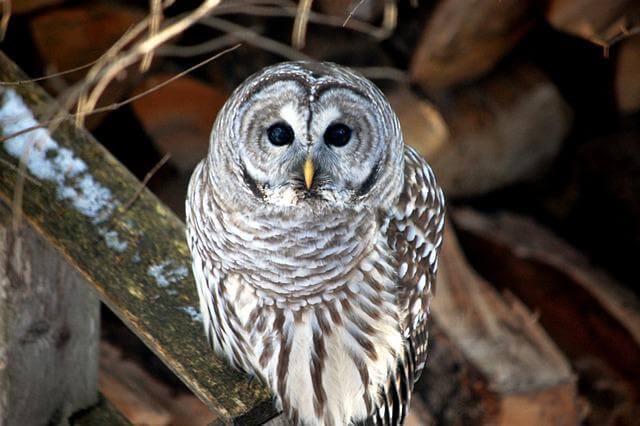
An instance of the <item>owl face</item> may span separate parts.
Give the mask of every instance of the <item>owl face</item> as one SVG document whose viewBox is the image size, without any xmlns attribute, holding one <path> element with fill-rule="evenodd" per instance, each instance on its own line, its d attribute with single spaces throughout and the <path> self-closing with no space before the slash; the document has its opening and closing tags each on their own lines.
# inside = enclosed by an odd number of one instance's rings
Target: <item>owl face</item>
<svg viewBox="0 0 640 426">
<path fill-rule="evenodd" d="M 381 197 L 389 192 L 389 185 L 398 187 L 397 178 L 402 176 L 402 140 L 397 119 L 381 92 L 367 80 L 348 70 L 326 63 L 298 62 L 277 65 L 266 69 L 249 79 L 235 91 L 219 115 L 212 137 L 210 160 L 216 163 L 223 159 L 232 165 L 235 182 L 226 183 L 264 204 L 285 207 L 313 204 L 317 206 L 349 206 L 382 203 Z"/>
</svg>

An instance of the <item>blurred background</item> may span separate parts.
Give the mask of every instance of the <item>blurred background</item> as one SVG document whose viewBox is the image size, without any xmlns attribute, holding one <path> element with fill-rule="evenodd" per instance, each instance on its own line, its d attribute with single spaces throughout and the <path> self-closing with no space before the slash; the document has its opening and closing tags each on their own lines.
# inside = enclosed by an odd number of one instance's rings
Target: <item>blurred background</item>
<svg viewBox="0 0 640 426">
<path fill-rule="evenodd" d="M 189 174 L 207 151 L 211 124 L 231 91 L 246 77 L 267 65 L 289 59 L 329 60 L 358 69 L 383 89 L 400 118 L 406 142 L 419 150 L 432 165 L 447 197 L 450 221 L 433 312 L 430 362 L 421 380 L 409 424 L 512 424 L 532 410 L 552 424 L 638 425 L 640 389 L 640 166 L 640 2 L 629 0 L 383 0 L 225 1 L 205 18 L 159 47 L 145 72 L 137 65 L 121 72 L 104 93 L 98 105 L 110 105 L 143 93 L 237 42 L 242 46 L 121 107 L 87 118 L 86 128 L 141 180 L 169 153 L 170 157 L 150 179 L 148 187 L 181 217 Z M 85 68 L 40 81 L 51 94 L 59 97 L 84 77 L 89 67 L 158 2 L 132 1 L 12 0 L 12 14 L 1 49 L 33 78 L 80 67 Z M 206 425 L 213 417 L 113 314 L 104 308 L 100 389 L 136 425 Z M 201 3 L 183 0 L 174 2 L 165 10 L 164 19 L 183 16 Z"/>
</svg>

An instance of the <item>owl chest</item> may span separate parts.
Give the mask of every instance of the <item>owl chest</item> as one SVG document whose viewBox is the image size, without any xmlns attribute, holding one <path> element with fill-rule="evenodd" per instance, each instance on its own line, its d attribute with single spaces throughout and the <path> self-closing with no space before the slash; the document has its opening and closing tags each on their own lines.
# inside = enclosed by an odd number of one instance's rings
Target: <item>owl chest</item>
<svg viewBox="0 0 640 426">
<path fill-rule="evenodd" d="M 237 276 L 225 284 L 225 303 L 231 315 L 228 334 L 238 336 L 237 347 L 244 348 L 244 368 L 262 378 L 277 396 L 282 409 L 295 419 L 300 419 L 306 424 L 346 424 L 354 419 L 366 417 L 376 404 L 380 387 L 385 381 L 403 344 L 398 324 L 398 314 L 391 295 L 376 294 L 373 301 L 367 297 L 374 289 L 359 288 L 360 292 L 355 292 L 357 286 L 348 287 L 319 303 L 296 310 L 267 305 Z M 231 360 L 236 355 L 227 353 Z"/>
</svg>

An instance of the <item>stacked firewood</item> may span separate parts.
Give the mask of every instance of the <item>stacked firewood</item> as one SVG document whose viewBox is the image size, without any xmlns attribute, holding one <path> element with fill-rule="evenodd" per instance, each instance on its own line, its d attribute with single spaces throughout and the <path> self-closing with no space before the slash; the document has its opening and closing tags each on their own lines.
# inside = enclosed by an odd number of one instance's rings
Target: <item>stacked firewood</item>
<svg viewBox="0 0 640 426">
<path fill-rule="evenodd" d="M 94 116 L 85 124 L 140 178 L 167 153 L 172 157 L 150 182 L 151 189 L 182 215 L 186 183 L 194 166 L 206 153 L 212 121 L 233 87 L 260 67 L 289 58 L 309 57 L 353 66 L 375 80 L 386 93 L 399 116 L 407 143 L 417 148 L 433 166 L 449 202 L 449 221 L 432 313 L 431 354 L 419 389 L 411 424 L 634 424 L 640 415 L 640 307 L 635 264 L 640 248 L 640 3 L 632 0 L 474 0 L 400 1 L 315 0 L 301 51 L 291 51 L 291 30 L 298 4 L 286 1 L 251 1 L 218 19 L 216 29 L 200 27 L 187 31 L 156 56 L 148 73 L 132 67 L 111 84 L 100 102 L 104 106 L 143 94 L 127 106 Z M 13 0 L 13 14 L 3 49 L 34 76 L 91 65 L 128 29 L 146 15 L 147 2 L 66 2 L 62 0 Z M 119 350 L 105 342 L 101 385 L 105 394 L 120 396 L 121 409 L 139 424 L 186 424 L 186 415 L 169 390 L 135 366 L 118 360 L 136 345 L 121 345 Z M 244 43 L 239 49 L 161 88 L 153 89 L 190 65 L 215 53 L 194 47 L 220 37 Z M 86 68 L 42 81 L 53 94 L 60 94 L 83 78 Z M 177 16 L 187 5 L 178 3 L 166 12 Z M 204 414 L 189 419 L 194 424 L 208 417 Z M 182 399 L 191 408 L 198 402 Z"/>
</svg>

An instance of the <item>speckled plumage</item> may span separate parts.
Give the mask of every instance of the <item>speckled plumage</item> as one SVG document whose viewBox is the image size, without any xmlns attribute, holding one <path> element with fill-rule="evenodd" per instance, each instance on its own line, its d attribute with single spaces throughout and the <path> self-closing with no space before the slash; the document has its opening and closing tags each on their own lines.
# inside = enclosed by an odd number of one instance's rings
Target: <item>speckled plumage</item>
<svg viewBox="0 0 640 426">
<path fill-rule="evenodd" d="M 187 232 L 206 332 L 215 351 L 236 367 L 262 379 L 276 395 L 276 402 L 294 424 L 337 425 L 353 423 L 401 424 L 405 418 L 415 380 L 419 377 L 426 358 L 427 333 L 426 322 L 444 224 L 444 198 L 428 165 L 413 149 L 404 146 L 398 120 L 381 92 L 367 80 L 346 69 L 329 63 L 295 62 L 272 66 L 249 78 L 231 96 L 219 114 L 212 133 L 209 154 L 197 167 L 191 179 L 187 201 Z M 322 137 L 327 126 L 338 121 L 347 124 L 353 133 L 349 143 L 341 147 L 327 145 Z M 294 130 L 295 140 L 287 146 L 270 145 L 265 131 L 273 122 L 285 122 Z M 302 169 L 306 158 L 312 158 L 316 167 L 312 186 L 306 189 Z"/>
</svg>

